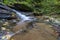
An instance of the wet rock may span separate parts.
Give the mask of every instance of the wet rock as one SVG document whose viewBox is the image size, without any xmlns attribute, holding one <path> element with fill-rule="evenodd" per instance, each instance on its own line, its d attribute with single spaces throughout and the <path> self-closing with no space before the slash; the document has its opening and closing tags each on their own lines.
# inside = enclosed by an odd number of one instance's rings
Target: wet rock
<svg viewBox="0 0 60 40">
<path fill-rule="evenodd" d="M 15 17 L 17 16 L 12 16 L 13 13 L 10 11 L 12 11 L 9 7 L 2 4 L 0 6 L 0 19 L 10 19 L 8 20 L 13 19 L 17 18 Z"/>
<path fill-rule="evenodd" d="M 0 19 L 6 19 L 10 20 L 11 19 L 15 19 L 15 17 L 13 17 L 10 15 L 5 14 L 1 13 L 3 14 L 0 13 Z"/>
<path fill-rule="evenodd" d="M 17 16 L 16 16 L 15 12 L 12 11 L 14 10 L 12 10 L 7 6 L 3 4 L 0 4 L 0 29 L 1 31 L 1 27 L 11 28 L 12 27 L 17 24 L 14 24 L 17 22 L 12 20 L 18 20 Z M 12 21 L 12 26 L 11 24 Z"/>
</svg>

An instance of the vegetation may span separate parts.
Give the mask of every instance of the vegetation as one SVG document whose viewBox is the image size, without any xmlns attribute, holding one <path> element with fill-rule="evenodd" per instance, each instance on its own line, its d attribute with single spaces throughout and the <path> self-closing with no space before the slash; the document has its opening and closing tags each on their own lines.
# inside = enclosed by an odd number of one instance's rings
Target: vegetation
<svg viewBox="0 0 60 40">
<path fill-rule="evenodd" d="M 3 3 L 7 5 L 11 5 L 15 3 L 23 4 L 27 6 L 29 6 L 33 8 L 33 12 L 37 13 L 50 14 L 60 14 L 60 0 L 4 0 L 4 2 Z"/>
</svg>

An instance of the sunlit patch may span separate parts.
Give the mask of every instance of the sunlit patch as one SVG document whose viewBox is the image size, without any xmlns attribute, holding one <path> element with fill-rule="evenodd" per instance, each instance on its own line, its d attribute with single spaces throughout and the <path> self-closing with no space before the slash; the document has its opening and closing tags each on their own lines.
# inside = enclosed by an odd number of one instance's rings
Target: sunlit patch
<svg viewBox="0 0 60 40">
<path fill-rule="evenodd" d="M 2 30 L 6 30 L 6 28 L 2 27 Z"/>
<path fill-rule="evenodd" d="M 2 25 L 8 25 L 10 23 L 6 22 Z"/>
</svg>

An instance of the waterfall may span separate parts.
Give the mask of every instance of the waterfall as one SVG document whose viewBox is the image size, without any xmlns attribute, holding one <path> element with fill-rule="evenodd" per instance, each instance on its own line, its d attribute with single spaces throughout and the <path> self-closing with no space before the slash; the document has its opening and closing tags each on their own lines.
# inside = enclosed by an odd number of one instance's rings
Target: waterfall
<svg viewBox="0 0 60 40">
<path fill-rule="evenodd" d="M 21 19 L 20 23 L 24 23 L 26 21 L 30 22 L 36 19 L 33 18 L 35 17 L 32 17 L 24 15 L 20 12 L 13 9 L 13 12 L 15 12 L 17 16 Z M 10 33 L 7 34 L 7 38 L 9 35 L 9 38 L 16 34 L 17 33 L 21 31 L 22 30 L 19 31 L 15 33 L 8 32 Z M 3 40 L 7 40 L 9 39 L 5 38 L 5 36 L 4 37 L 3 35 L 4 39 L 2 38 Z"/>
<path fill-rule="evenodd" d="M 30 17 L 28 17 L 22 14 L 22 13 L 15 10 L 12 11 L 16 12 L 17 15 L 23 20 L 30 20 Z"/>
<path fill-rule="evenodd" d="M 5 10 L 7 10 L 11 12 L 15 12 L 17 16 L 18 15 L 21 19 L 20 23 L 27 21 L 31 22 L 31 21 L 35 20 L 34 17 L 31 17 L 24 15 L 20 12 L 10 8 L 5 5 L 1 4 L 0 7 L 1 8 Z M 16 33 L 7 32 L 7 35 L 0 36 L 0 40 L 8 40 L 8 35 L 9 37 L 9 38 L 15 34 Z M 21 31 L 21 30 L 20 29 L 20 31 Z M 18 32 L 19 32 L 19 31 L 18 30 Z"/>
<path fill-rule="evenodd" d="M 12 11 L 16 12 L 17 16 L 19 16 L 21 20 L 21 22 L 27 21 L 31 21 L 36 20 L 36 18 L 29 16 L 27 16 L 18 11 L 14 10 Z"/>
</svg>

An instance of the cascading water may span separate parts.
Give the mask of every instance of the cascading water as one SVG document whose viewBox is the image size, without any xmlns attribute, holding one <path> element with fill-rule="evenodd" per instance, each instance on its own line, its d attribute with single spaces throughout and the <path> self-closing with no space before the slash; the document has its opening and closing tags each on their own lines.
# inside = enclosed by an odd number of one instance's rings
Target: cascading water
<svg viewBox="0 0 60 40">
<path fill-rule="evenodd" d="M 22 14 L 22 13 L 10 8 L 5 5 L 1 4 L 0 7 L 1 8 L 2 8 L 9 11 L 14 12 L 19 16 L 21 20 L 20 23 L 22 23 L 26 21 L 29 21 L 30 22 L 34 20 L 34 17 L 30 17 Z M 7 31 L 7 35 L 0 35 L 0 40 L 7 40 L 16 33 L 8 32 Z M 21 30 L 20 29 L 20 31 L 21 31 Z M 18 32 L 19 32 L 19 31 L 18 30 Z M 9 38 L 8 39 L 8 37 L 9 37 Z"/>
<path fill-rule="evenodd" d="M 15 10 L 12 10 L 17 14 L 18 18 L 19 16 L 21 20 L 20 23 L 24 23 L 25 21 L 29 21 L 30 22 L 34 20 L 34 17 L 29 17 L 31 16 L 26 17 L 28 16 L 22 14 L 22 13 Z M 15 34 L 19 32 L 19 31 L 15 33 L 8 32 L 7 37 L 9 36 L 9 38 Z M 4 40 L 8 40 L 8 38 L 3 38 L 5 39 L 1 38 Z M 3 37 L 5 37 L 4 35 Z M 20 29 L 20 31 L 21 31 L 21 30 Z"/>
<path fill-rule="evenodd" d="M 5 5 L 0 5 L 0 8 L 2 8 L 6 10 L 8 10 L 12 12 L 16 12 L 16 13 L 22 20 L 23 21 L 28 20 L 32 20 L 33 16 L 32 18 L 30 17 L 28 17 L 22 14 L 22 13 L 10 8 Z"/>
<path fill-rule="evenodd" d="M 33 20 L 29 18 L 31 17 L 28 17 L 22 14 L 22 13 L 15 10 L 12 11 L 16 12 L 16 14 L 23 20 L 21 21 L 31 20 Z"/>
</svg>

